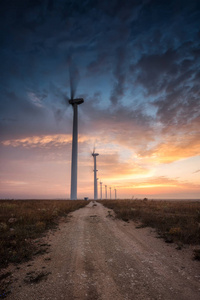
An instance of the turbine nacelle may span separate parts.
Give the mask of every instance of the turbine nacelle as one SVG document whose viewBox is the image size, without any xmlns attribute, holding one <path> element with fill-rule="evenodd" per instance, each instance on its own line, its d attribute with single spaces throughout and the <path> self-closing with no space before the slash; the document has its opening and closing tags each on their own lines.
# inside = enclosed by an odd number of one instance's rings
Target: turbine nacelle
<svg viewBox="0 0 200 300">
<path fill-rule="evenodd" d="M 75 99 L 71 99 L 69 100 L 69 104 L 73 105 L 77 104 L 78 105 L 83 103 L 84 101 L 84 99 L 82 98 L 77 98 Z"/>
<path fill-rule="evenodd" d="M 98 156 L 100 154 L 96 153 L 92 153 L 92 156 Z"/>
</svg>

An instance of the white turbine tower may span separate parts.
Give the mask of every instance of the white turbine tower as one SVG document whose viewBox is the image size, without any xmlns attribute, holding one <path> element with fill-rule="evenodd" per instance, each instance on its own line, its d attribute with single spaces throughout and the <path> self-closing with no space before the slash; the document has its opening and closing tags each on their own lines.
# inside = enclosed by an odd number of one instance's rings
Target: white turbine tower
<svg viewBox="0 0 200 300">
<path fill-rule="evenodd" d="M 109 188 L 110 190 L 110 201 L 111 199 L 111 187 Z"/>
<path fill-rule="evenodd" d="M 98 195 L 98 182 L 99 178 L 97 178 L 97 201 L 99 196 Z M 98 170 L 97 169 L 97 171 L 98 171 Z"/>
<path fill-rule="evenodd" d="M 102 200 L 102 182 L 100 180 L 100 200 Z"/>
<path fill-rule="evenodd" d="M 117 198 L 117 190 L 115 188 L 115 201 Z"/>
<path fill-rule="evenodd" d="M 78 151 L 78 105 L 82 104 L 85 100 L 82 98 L 74 98 L 75 94 L 75 81 L 74 83 L 75 78 L 73 73 L 71 73 L 76 71 L 77 70 L 72 70 L 69 65 L 70 86 L 71 90 L 71 97 L 69 100 L 69 104 L 71 104 L 73 108 L 73 124 L 72 143 L 72 151 L 71 170 L 71 190 L 70 199 L 73 200 L 77 200 L 77 169 Z"/>
<path fill-rule="evenodd" d="M 96 153 L 95 154 L 95 150 L 94 148 L 92 155 L 94 159 L 94 200 L 97 200 L 97 172 L 98 170 L 96 168 L 96 157 L 100 154 Z"/>
<path fill-rule="evenodd" d="M 105 198 L 107 201 L 107 185 L 105 185 Z"/>
</svg>

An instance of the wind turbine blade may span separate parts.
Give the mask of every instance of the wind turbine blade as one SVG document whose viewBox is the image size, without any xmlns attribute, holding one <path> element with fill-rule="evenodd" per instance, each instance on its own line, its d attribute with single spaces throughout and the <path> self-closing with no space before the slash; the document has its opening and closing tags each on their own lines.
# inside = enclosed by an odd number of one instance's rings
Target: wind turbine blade
<svg viewBox="0 0 200 300">
<path fill-rule="evenodd" d="M 96 145 L 96 140 L 93 147 L 93 153 L 95 153 L 96 147 L 95 143 Z"/>
<path fill-rule="evenodd" d="M 70 98 L 63 92 L 61 91 L 59 96 L 63 105 L 68 107 L 70 105 L 69 102 Z"/>
<path fill-rule="evenodd" d="M 77 86 L 79 79 L 80 75 L 79 77 L 79 72 L 77 68 L 72 60 L 72 58 L 69 58 L 68 62 L 69 66 L 69 75 L 70 91 L 70 98 L 73 99 L 75 98 L 75 94 L 76 92 Z"/>
<path fill-rule="evenodd" d="M 75 95 L 76 87 L 75 89 L 73 74 L 72 75 L 72 71 L 73 70 L 69 69 L 69 73 L 70 87 L 70 98 L 73 99 L 74 99 Z"/>
<path fill-rule="evenodd" d="M 70 98 L 69 97 L 64 95 L 63 97 L 64 99 L 65 104 L 68 106 L 70 105 L 69 102 Z"/>
</svg>

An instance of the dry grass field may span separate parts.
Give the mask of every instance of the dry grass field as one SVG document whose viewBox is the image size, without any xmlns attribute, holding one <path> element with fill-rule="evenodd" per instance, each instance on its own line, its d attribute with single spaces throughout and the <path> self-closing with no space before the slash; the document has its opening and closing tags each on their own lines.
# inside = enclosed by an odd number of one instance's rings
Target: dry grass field
<svg viewBox="0 0 200 300">
<path fill-rule="evenodd" d="M 50 201 L 32 201 L 0 202 L 5 212 L 1 217 L 2 239 L 1 243 L 8 242 L 4 246 L 4 260 L 12 261 L 7 268 L 2 268 L 0 275 L 0 299 L 5 297 L 9 300 L 62 299 L 80 299 L 84 300 L 105 299 L 113 299 L 117 300 L 132 299 L 139 300 L 148 299 L 199 300 L 200 279 L 199 274 L 200 262 L 192 259 L 194 249 L 199 249 L 199 203 L 193 202 L 185 202 L 133 201 L 108 201 L 103 203 L 113 208 L 116 212 L 95 201 L 90 201 L 88 206 L 70 213 L 67 217 L 58 217 L 80 206 L 88 204 L 88 200 L 83 202 L 73 201 L 54 202 Z M 160 235 L 150 228 L 141 228 L 145 226 L 154 226 L 159 231 Z M 160 238 L 161 234 L 168 243 L 174 241 L 174 244 L 167 244 Z M 182 243 L 185 242 L 196 245 L 187 246 Z M 117 219 L 116 216 L 121 217 L 124 221 Z M 57 223 L 56 229 L 51 228 Z M 45 232 L 48 227 L 53 229 Z M 31 261 L 25 261 L 31 256 Z M 129 222 L 132 218 L 135 222 Z M 182 247 L 182 251 L 176 251 Z M 20 265 L 15 264 L 22 261 Z"/>
<path fill-rule="evenodd" d="M 66 216 L 68 213 L 78 209 L 88 204 L 88 202 L 80 200 L 76 201 L 66 200 L 0 200 L 0 267 L 4 267 L 8 265 L 9 262 L 18 263 L 30 259 L 33 254 L 37 254 L 37 250 L 36 243 L 33 243 L 33 239 L 35 239 L 42 235 L 47 229 L 55 227 L 60 216 Z"/>
<path fill-rule="evenodd" d="M 147 226 L 152 227 L 156 229 L 160 236 L 164 238 L 166 242 L 176 242 L 181 249 L 182 244 L 200 245 L 200 201 L 165 201 L 147 200 L 149 201 L 141 200 L 104 200 L 100 202 L 108 208 L 115 210 L 116 217 L 121 219 L 125 221 L 133 220 L 138 222 L 138 227 L 144 226 L 143 227 Z M 195 258 L 200 260 L 200 252 L 196 249 Z"/>
</svg>

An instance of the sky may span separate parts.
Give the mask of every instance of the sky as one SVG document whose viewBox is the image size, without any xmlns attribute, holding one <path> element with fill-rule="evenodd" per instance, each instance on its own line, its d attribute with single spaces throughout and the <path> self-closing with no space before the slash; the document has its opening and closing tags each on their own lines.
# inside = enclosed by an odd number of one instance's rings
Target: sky
<svg viewBox="0 0 200 300">
<path fill-rule="evenodd" d="M 35 198 L 56 199 L 66 199 L 70 197 L 72 129 L 73 111 L 68 102 L 70 91 L 69 69 L 70 65 L 76 92 L 75 97 L 84 97 L 84 103 L 78 107 L 79 127 L 78 166 L 78 198 L 93 197 L 93 163 L 92 152 L 94 147 L 99 154 L 97 158 L 98 178 L 102 181 L 104 198 L 104 185 L 110 186 L 114 198 L 114 189 L 117 189 L 117 198 L 184 199 L 200 199 L 200 29 L 200 2 L 191 0 L 142 0 L 138 1 L 100 0 L 7 0 L 0 2 L 0 21 L 1 25 L 0 44 L 0 63 L 1 67 L 0 98 L 0 198 L 13 199 L 31 199 Z"/>
</svg>

